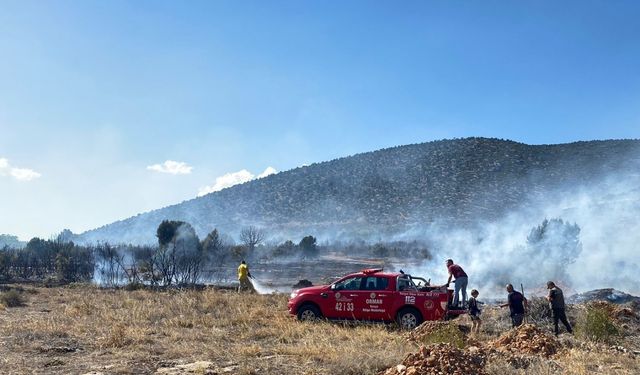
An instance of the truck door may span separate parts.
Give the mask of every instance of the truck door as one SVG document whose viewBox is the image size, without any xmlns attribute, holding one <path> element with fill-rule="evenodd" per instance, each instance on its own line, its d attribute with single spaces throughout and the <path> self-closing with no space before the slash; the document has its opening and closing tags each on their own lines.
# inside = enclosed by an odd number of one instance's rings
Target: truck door
<svg viewBox="0 0 640 375">
<path fill-rule="evenodd" d="M 389 315 L 388 311 L 393 303 L 392 299 L 394 295 L 388 290 L 389 282 L 389 278 L 382 276 L 368 276 L 363 279 L 361 295 L 363 295 L 357 300 L 362 303 L 361 310 L 363 314 L 363 319 L 370 320 L 387 320 Z"/>
<path fill-rule="evenodd" d="M 331 314 L 331 318 L 346 319 L 361 319 L 362 309 L 363 304 L 362 297 L 364 297 L 360 288 L 363 281 L 364 277 L 360 276 L 353 276 L 337 282 L 333 287 L 328 299 L 328 309 Z"/>
</svg>

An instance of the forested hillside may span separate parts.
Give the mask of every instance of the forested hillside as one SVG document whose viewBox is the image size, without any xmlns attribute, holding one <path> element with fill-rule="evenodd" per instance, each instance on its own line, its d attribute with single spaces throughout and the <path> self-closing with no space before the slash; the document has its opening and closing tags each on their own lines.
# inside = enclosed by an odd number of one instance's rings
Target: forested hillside
<svg viewBox="0 0 640 375">
<path fill-rule="evenodd" d="M 244 227 L 251 225 L 263 228 L 269 236 L 297 238 L 307 234 L 322 234 L 364 236 L 373 233 L 393 234 L 414 226 L 438 222 L 461 226 L 497 219 L 513 210 L 536 202 L 567 188 L 585 185 L 618 173 L 638 175 L 640 163 L 640 140 L 593 141 L 554 145 L 529 145 L 505 140 L 481 138 L 467 138 L 401 146 L 360 154 L 289 170 L 178 204 L 142 214 L 83 233 L 79 238 L 83 242 L 101 241 L 135 243 L 156 243 L 156 229 L 162 220 L 181 220 L 192 224 L 201 238 L 214 228 L 235 235 Z"/>
</svg>

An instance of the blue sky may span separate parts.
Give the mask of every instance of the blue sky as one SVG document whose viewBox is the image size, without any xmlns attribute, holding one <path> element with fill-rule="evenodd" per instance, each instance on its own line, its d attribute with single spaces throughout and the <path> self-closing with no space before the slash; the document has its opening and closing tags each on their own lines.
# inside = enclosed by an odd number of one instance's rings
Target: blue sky
<svg viewBox="0 0 640 375">
<path fill-rule="evenodd" d="M 534 144 L 617 138 L 640 138 L 640 4 L 636 1 L 501 1 L 102 1 L 0 1 L 0 233 L 46 237 L 67 227 L 78 233 L 138 213 L 195 197 L 223 175 L 244 170 L 243 178 L 259 175 L 269 166 L 281 171 L 305 164 L 396 145 L 467 136 L 499 137 Z M 166 169 L 165 161 L 183 162 Z"/>
</svg>

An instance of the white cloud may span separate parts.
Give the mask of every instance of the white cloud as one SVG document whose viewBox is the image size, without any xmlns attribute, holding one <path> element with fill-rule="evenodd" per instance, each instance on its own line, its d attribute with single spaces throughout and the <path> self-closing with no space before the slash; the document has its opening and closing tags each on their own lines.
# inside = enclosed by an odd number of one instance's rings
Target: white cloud
<svg viewBox="0 0 640 375">
<path fill-rule="evenodd" d="M 278 172 L 274 167 L 267 167 L 264 171 L 257 176 L 245 169 L 236 172 L 228 173 L 222 176 L 216 178 L 215 183 L 212 185 L 203 187 L 199 189 L 197 196 L 201 196 L 227 188 L 232 186 L 250 181 L 257 178 L 262 178 Z"/>
<path fill-rule="evenodd" d="M 147 169 L 158 172 L 176 175 L 181 174 L 190 174 L 193 168 L 193 167 L 184 162 L 172 161 L 173 160 L 168 160 L 161 164 L 156 164 L 148 166 L 147 165 Z"/>
<path fill-rule="evenodd" d="M 7 158 L 0 158 L 0 176 L 10 176 L 14 178 L 19 181 L 30 181 L 37 178 L 41 177 L 41 174 L 31 169 L 24 168 L 20 168 L 12 167 L 9 162 Z"/>
<path fill-rule="evenodd" d="M 11 176 L 20 181 L 30 181 L 37 178 L 41 177 L 41 174 L 30 169 L 20 168 L 12 168 L 11 171 Z"/>
</svg>

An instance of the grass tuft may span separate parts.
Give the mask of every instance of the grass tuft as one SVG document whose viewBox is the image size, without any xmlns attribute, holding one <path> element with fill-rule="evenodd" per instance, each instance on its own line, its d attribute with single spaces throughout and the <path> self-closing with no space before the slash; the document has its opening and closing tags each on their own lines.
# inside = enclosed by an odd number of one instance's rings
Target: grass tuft
<svg viewBox="0 0 640 375">
<path fill-rule="evenodd" d="M 452 322 L 447 323 L 449 324 L 443 324 L 439 325 L 430 332 L 420 338 L 423 344 L 429 344 L 446 343 L 450 344 L 455 347 L 462 349 L 465 345 L 464 335 L 456 323 Z"/>
<path fill-rule="evenodd" d="M 17 290 L 13 289 L 8 291 L 7 291 L 0 294 L 0 303 L 6 307 L 18 307 L 26 305 L 26 299 L 23 294 Z"/>
</svg>

